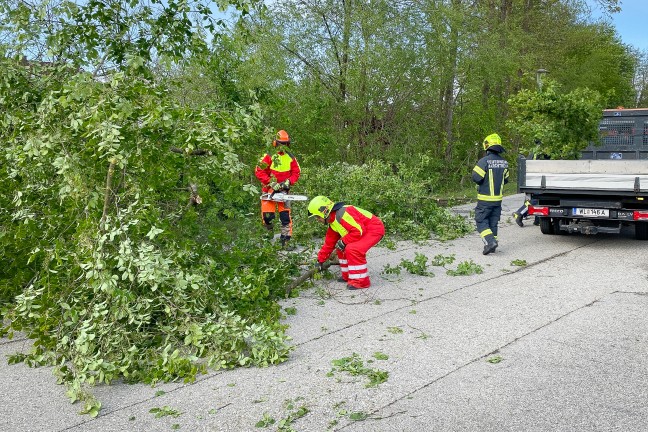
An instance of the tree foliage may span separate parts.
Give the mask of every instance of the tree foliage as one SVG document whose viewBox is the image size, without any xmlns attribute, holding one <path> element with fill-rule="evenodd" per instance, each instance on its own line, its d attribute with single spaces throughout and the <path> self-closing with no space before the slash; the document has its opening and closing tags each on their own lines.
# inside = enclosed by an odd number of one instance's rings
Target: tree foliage
<svg viewBox="0 0 648 432">
<path fill-rule="evenodd" d="M 202 0 L 168 1 L 156 0 L 138 1 L 132 0 L 84 1 L 68 0 L 24 2 L 15 0 L 1 0 L 0 5 L 0 15 L 4 18 L 0 30 L 8 42 L 5 47 L 10 55 L 25 55 L 27 58 L 70 63 L 79 68 L 91 68 L 95 75 L 124 67 L 131 58 L 139 58 L 141 62 L 150 64 L 161 59 L 180 59 L 193 53 L 207 51 L 206 35 L 217 36 L 225 27 L 225 23 L 215 15 L 212 2 Z M 227 0 L 216 2 L 221 11 L 231 6 L 245 14 L 257 6 L 256 0 Z"/>
<path fill-rule="evenodd" d="M 560 92 L 559 87 L 554 81 L 548 80 L 542 91 L 535 91 L 523 90 L 510 99 L 511 115 L 508 125 L 511 129 L 520 139 L 520 149 L 525 155 L 531 151 L 540 152 L 556 159 L 565 158 L 578 158 L 581 151 L 585 149 L 589 143 L 598 140 L 598 125 L 603 107 L 601 95 L 597 92 L 586 89 L 577 89 L 567 93 Z"/>
<path fill-rule="evenodd" d="M 284 288 L 298 269 L 299 254 L 279 260 L 275 247 L 258 243 L 259 230 L 249 217 L 250 207 L 258 202 L 256 187 L 247 184 L 249 167 L 236 154 L 247 140 L 262 133 L 261 108 L 252 99 L 247 107 L 236 103 L 192 105 L 179 104 L 163 80 L 155 77 L 152 52 L 172 58 L 190 53 L 195 33 L 185 15 L 187 3 L 156 3 L 164 10 L 158 13 L 135 4 L 89 2 L 77 5 L 68 2 L 43 9 L 12 8 L 3 2 L 6 24 L 14 25 L 13 39 L 5 51 L 16 56 L 0 58 L 1 156 L 0 186 L 7 192 L 0 199 L 0 248 L 4 260 L 0 272 L 0 306 L 5 334 L 22 331 L 35 340 L 32 352 L 13 356 L 11 361 L 54 365 L 72 400 L 85 400 L 84 412 L 96 416 L 100 407 L 88 387 L 120 378 L 151 383 L 181 378 L 189 381 L 208 367 L 263 366 L 284 361 L 289 353 L 276 299 L 284 296 Z M 46 61 L 26 60 L 24 55 L 43 44 L 47 49 L 39 52 Z M 41 36 L 34 31 L 46 16 L 51 24 Z M 134 15 L 148 31 L 134 24 L 131 7 L 142 12 Z M 171 51 L 161 52 L 159 42 Z"/>
<path fill-rule="evenodd" d="M 403 2 L 330 1 L 299 2 L 284 0 L 268 5 L 267 12 L 251 15 L 248 23 L 254 30 L 246 34 L 248 51 L 241 59 L 241 69 L 249 71 L 255 87 L 271 94 L 267 105 L 271 121 L 292 130 L 307 153 L 320 155 L 320 160 L 339 159 L 361 163 L 373 158 L 416 163 L 417 154 L 428 152 L 439 161 L 447 182 L 457 182 L 466 177 L 476 157 L 474 144 L 493 131 L 506 134 L 506 124 L 510 111 L 507 101 L 521 90 L 535 88 L 533 77 L 537 69 L 546 68 L 566 92 L 587 88 L 600 92 L 607 106 L 632 106 L 633 94 L 631 83 L 634 70 L 634 57 L 607 23 L 588 20 L 589 9 L 585 1 L 548 2 L 537 0 Z M 618 9 L 618 1 L 600 1 L 600 6 L 613 13 Z"/>
<path fill-rule="evenodd" d="M 345 162 L 336 163 L 324 170 L 316 169 L 304 169 L 304 192 L 310 196 L 325 194 L 334 201 L 343 201 L 349 204 L 358 206 L 380 216 L 390 237 L 424 241 L 429 239 L 431 235 L 440 240 L 454 239 L 472 231 L 473 227 L 462 217 L 438 205 L 432 197 L 437 191 L 439 180 L 434 173 L 432 157 L 422 154 L 420 166 L 413 166 L 402 163 L 389 167 L 387 173 L 385 164 L 374 160 L 362 165 L 352 165 Z M 319 228 L 316 223 L 311 225 L 313 229 Z M 427 174 L 428 180 L 421 181 Z"/>
<path fill-rule="evenodd" d="M 2 301 L 11 330 L 24 330 L 39 341 L 27 360 L 37 364 L 56 364 L 73 400 L 85 394 L 83 385 L 111 381 L 119 377 L 152 382 L 183 377 L 191 379 L 206 366 L 218 368 L 240 365 L 265 365 L 285 360 L 289 351 L 278 319 L 279 309 L 273 300 L 280 297 L 296 267 L 294 261 L 278 262 L 273 247 L 261 248 L 244 222 L 250 199 L 237 175 L 244 168 L 233 151 L 240 136 L 251 133 L 259 118 L 254 109 L 188 111 L 174 103 L 164 88 L 150 83 L 130 70 L 112 75 L 109 82 L 98 82 L 89 75 L 67 67 L 41 69 L 4 61 L 0 99 L 6 116 L 2 121 L 3 159 L 2 186 L 13 192 L 12 200 L 1 212 L 3 230 L 0 242 L 4 257 Z M 191 156 L 198 149 L 208 152 L 206 156 Z"/>
</svg>

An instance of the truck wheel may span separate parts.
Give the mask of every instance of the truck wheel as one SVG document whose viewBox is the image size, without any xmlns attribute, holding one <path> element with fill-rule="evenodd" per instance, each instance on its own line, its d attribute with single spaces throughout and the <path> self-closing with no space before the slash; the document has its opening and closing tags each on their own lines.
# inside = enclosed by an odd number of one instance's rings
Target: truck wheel
<svg viewBox="0 0 648 432">
<path fill-rule="evenodd" d="M 644 222 L 637 222 L 633 225 L 635 225 L 635 238 L 638 240 L 648 240 L 648 223 Z"/>
<path fill-rule="evenodd" d="M 547 217 L 541 217 L 540 220 L 540 229 L 543 234 L 553 235 L 554 233 L 554 227 L 551 218 Z"/>
<path fill-rule="evenodd" d="M 552 222 L 553 228 L 554 233 L 558 235 L 566 235 L 569 233 L 560 229 L 561 221 L 561 219 L 559 218 L 554 218 Z"/>
</svg>

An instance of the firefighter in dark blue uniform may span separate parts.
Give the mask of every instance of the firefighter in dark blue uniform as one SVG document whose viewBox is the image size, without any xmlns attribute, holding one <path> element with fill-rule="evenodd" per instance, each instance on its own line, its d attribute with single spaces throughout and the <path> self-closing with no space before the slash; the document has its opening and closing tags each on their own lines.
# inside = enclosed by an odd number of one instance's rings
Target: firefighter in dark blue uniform
<svg viewBox="0 0 648 432">
<path fill-rule="evenodd" d="M 483 255 L 486 255 L 495 251 L 498 246 L 497 238 L 498 224 L 500 218 L 504 184 L 508 183 L 509 177 L 508 163 L 500 154 L 505 151 L 501 144 L 501 137 L 497 134 L 491 134 L 484 139 L 483 144 L 486 155 L 478 161 L 472 172 L 472 179 L 478 186 L 478 201 L 475 210 L 475 220 L 477 229 L 484 243 Z"/>
</svg>

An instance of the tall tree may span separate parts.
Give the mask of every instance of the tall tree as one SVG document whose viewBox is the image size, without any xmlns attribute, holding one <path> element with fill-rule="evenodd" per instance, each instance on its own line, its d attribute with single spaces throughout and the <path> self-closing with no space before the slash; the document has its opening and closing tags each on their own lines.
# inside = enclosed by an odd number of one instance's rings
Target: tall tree
<svg viewBox="0 0 648 432">
<path fill-rule="evenodd" d="M 457 173 L 456 165 L 467 163 L 474 154 L 474 142 L 493 131 L 506 132 L 505 121 L 509 114 L 508 98 L 525 88 L 535 88 L 535 71 L 544 67 L 569 90 L 587 86 L 605 94 L 611 104 L 628 99 L 633 68 L 632 57 L 610 29 L 601 23 L 588 23 L 586 1 L 500 0 L 429 0 L 385 2 L 318 0 L 302 1 L 285 0 L 268 5 L 268 14 L 254 15 L 255 36 L 243 61 L 252 77 L 274 96 L 270 111 L 274 122 L 294 129 L 307 153 L 361 162 L 370 157 L 407 159 L 426 151 L 449 174 Z M 262 59 L 268 76 L 262 78 L 253 67 Z M 599 2 L 613 13 L 618 4 L 616 0 Z M 605 66 L 583 64 L 588 57 Z"/>
<path fill-rule="evenodd" d="M 648 50 L 641 51 L 637 51 L 635 54 L 638 60 L 638 65 L 633 82 L 635 92 L 635 107 L 648 108 Z"/>
</svg>

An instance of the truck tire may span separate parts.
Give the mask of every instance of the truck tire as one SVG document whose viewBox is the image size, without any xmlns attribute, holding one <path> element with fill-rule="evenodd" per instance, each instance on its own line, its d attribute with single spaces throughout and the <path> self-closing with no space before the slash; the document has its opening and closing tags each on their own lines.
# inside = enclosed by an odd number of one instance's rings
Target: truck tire
<svg viewBox="0 0 648 432">
<path fill-rule="evenodd" d="M 648 240 L 648 223 L 644 222 L 635 222 L 635 238 L 638 240 Z"/>
<path fill-rule="evenodd" d="M 543 234 L 552 235 L 555 233 L 554 230 L 554 226 L 552 221 L 551 218 L 547 217 L 541 217 L 540 220 L 540 229 Z"/>
<path fill-rule="evenodd" d="M 570 234 L 566 231 L 560 230 L 561 220 L 560 218 L 554 218 L 552 222 L 554 234 L 559 235 L 565 235 Z"/>
</svg>

